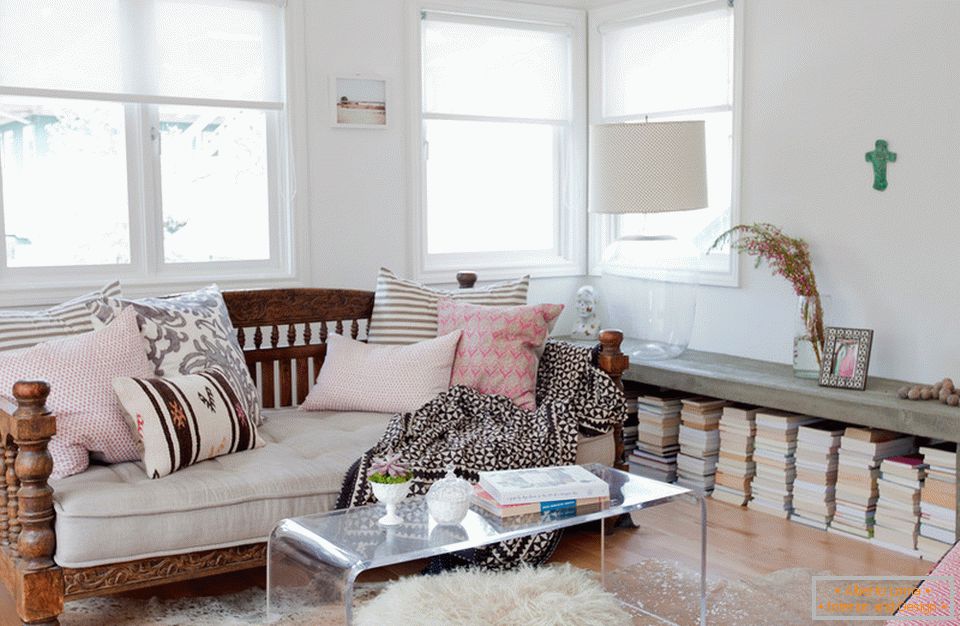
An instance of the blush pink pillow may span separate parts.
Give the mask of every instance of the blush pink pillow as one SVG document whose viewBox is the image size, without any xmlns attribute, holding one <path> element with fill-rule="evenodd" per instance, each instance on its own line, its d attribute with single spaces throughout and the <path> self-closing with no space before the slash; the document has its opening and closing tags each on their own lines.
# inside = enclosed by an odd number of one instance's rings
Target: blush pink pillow
<svg viewBox="0 0 960 626">
<path fill-rule="evenodd" d="M 390 413 L 404 413 L 416 410 L 439 394 L 449 389 L 456 348 L 460 337 L 459 330 L 436 338 L 407 345 L 371 345 L 334 334 L 328 336 L 326 355 L 316 383 L 301 406 L 302 410 L 368 411 Z"/>
<path fill-rule="evenodd" d="M 438 303 L 438 332 L 442 334 L 461 329 L 462 335 L 456 354 L 450 385 L 465 385 L 483 393 L 506 396 L 518 406 L 528 410 L 535 410 L 536 380 L 540 350 L 545 342 L 552 324 L 563 310 L 563 305 L 549 304 L 514 306 L 481 306 L 444 299 Z"/>
<path fill-rule="evenodd" d="M 46 406 L 56 417 L 56 433 L 48 446 L 53 460 L 53 478 L 61 478 L 84 471 L 89 466 L 89 454 L 93 452 L 108 463 L 140 460 L 139 454 L 112 386 L 113 379 L 120 376 L 151 377 L 154 370 L 148 361 L 133 308 L 129 308 L 103 329 L 43 343 L 28 349 L 0 353 L 0 396 L 12 402 L 12 387 L 17 380 L 43 380 L 50 384 L 51 390 Z"/>
</svg>

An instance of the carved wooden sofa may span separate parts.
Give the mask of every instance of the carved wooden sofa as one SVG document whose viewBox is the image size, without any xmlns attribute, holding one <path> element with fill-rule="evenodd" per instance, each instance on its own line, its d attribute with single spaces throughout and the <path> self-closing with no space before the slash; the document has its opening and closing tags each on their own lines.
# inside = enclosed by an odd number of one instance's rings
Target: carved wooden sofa
<svg viewBox="0 0 960 626">
<path fill-rule="evenodd" d="M 98 503 L 99 485 L 106 494 L 115 486 L 125 497 L 136 501 L 138 484 L 147 490 L 164 484 L 174 490 L 179 501 L 191 499 L 190 481 L 225 481 L 232 463 L 270 447 L 227 456 L 223 468 L 213 459 L 156 481 L 130 479 L 140 467 L 131 463 L 97 467 L 61 481 L 48 481 L 53 464 L 46 445 L 56 431 L 56 418 L 43 407 L 50 388 L 43 382 L 18 382 L 14 388 L 17 407 L 0 407 L 4 488 L 0 484 L 0 578 L 14 597 L 19 618 L 25 624 L 57 624 L 65 601 L 108 594 L 265 565 L 265 540 L 272 523 L 256 538 L 210 549 L 193 549 L 175 545 L 169 550 L 147 550 L 153 554 L 144 558 L 105 558 L 103 563 L 75 566 L 76 560 L 89 561 L 90 551 L 113 549 L 139 533 L 142 527 L 162 528 L 163 517 L 145 511 L 132 530 L 114 532 L 115 519 L 97 516 L 109 513 L 109 505 Z M 374 292 L 336 289 L 276 289 L 223 293 L 253 378 L 260 384 L 267 421 L 261 431 L 267 439 L 286 436 L 273 431 L 309 418 L 308 414 L 273 420 L 271 410 L 288 411 L 303 401 L 324 360 L 326 338 L 330 332 L 363 338 L 373 309 Z M 388 417 L 365 426 L 366 432 L 357 435 L 335 417 L 329 418 L 352 444 L 330 452 L 345 473 L 349 462 L 377 440 Z M 622 335 L 619 331 L 603 331 L 598 365 L 618 381 L 629 363 L 620 350 Z M 622 433 L 615 432 L 604 441 L 581 442 L 581 451 L 593 445 L 590 461 L 622 459 Z M 470 287 L 477 277 L 467 272 L 457 276 L 463 287 Z M 280 507 L 273 522 L 290 515 L 289 508 Z M 92 539 L 107 526 L 109 539 Z M 292 432 L 292 449 L 296 455 L 296 432 Z M 300 506 L 317 506 L 308 497 Z M 226 480 L 224 490 L 238 488 Z M 280 494 L 276 502 L 286 503 L 285 496 Z M 324 500 L 330 509 L 334 496 Z M 184 482 L 178 487 L 175 482 L 179 475 Z"/>
</svg>

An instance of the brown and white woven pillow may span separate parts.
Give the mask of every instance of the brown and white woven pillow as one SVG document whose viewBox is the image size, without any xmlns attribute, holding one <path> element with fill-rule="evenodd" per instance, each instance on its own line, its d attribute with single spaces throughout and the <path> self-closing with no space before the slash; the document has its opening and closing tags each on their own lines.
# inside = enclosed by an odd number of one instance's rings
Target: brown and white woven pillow
<svg viewBox="0 0 960 626">
<path fill-rule="evenodd" d="M 0 351 L 28 348 L 43 342 L 92 331 L 96 328 L 101 328 L 103 324 L 95 324 L 93 316 L 88 309 L 88 304 L 105 298 L 112 298 L 121 296 L 120 281 L 114 281 L 97 291 L 91 292 L 44 310 L 35 311 L 17 310 L 0 311 Z"/>
<path fill-rule="evenodd" d="M 122 406 L 129 426 L 139 449 L 147 474 L 152 478 L 159 478 L 198 462 L 227 454 L 256 448 L 263 445 L 254 423 L 245 412 L 242 397 L 219 370 L 208 370 L 197 374 L 171 378 L 115 378 L 113 387 Z"/>
<path fill-rule="evenodd" d="M 437 303 L 442 298 L 449 298 L 461 302 L 480 305 L 509 306 L 526 304 L 530 275 L 515 280 L 479 288 L 450 291 L 430 288 L 414 281 L 400 278 L 389 269 L 381 268 L 378 274 L 374 305 L 368 332 L 368 343 L 404 345 L 434 338 L 437 334 Z"/>
</svg>

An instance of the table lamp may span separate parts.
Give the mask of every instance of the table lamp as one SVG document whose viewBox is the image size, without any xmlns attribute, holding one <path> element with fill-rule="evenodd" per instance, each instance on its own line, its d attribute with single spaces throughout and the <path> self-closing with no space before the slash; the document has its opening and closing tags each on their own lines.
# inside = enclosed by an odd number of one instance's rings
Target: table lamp
<svg viewBox="0 0 960 626">
<path fill-rule="evenodd" d="M 649 214 L 701 209 L 708 207 L 704 121 L 598 124 L 591 128 L 589 166 L 589 212 L 602 214 Z M 634 342 L 632 357 L 642 360 L 673 358 L 680 355 L 688 345 L 695 315 L 700 255 L 693 245 L 670 234 L 644 234 L 619 238 L 605 250 L 602 267 L 608 323 L 621 328 Z"/>
</svg>

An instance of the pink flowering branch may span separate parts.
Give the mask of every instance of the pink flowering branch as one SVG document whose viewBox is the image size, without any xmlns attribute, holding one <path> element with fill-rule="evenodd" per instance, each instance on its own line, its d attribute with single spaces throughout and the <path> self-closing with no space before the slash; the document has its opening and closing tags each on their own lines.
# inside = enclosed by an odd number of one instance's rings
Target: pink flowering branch
<svg viewBox="0 0 960 626">
<path fill-rule="evenodd" d="M 821 359 L 821 353 L 825 337 L 823 323 L 823 311 L 810 256 L 809 245 L 805 240 L 788 236 L 775 226 L 768 223 L 754 223 L 756 224 L 735 226 L 722 234 L 716 239 L 709 250 L 713 250 L 729 242 L 732 250 L 756 257 L 755 267 L 759 267 L 762 261 L 766 261 L 774 274 L 786 278 L 791 284 L 796 294 L 807 298 L 807 304 L 802 312 L 803 319 L 818 363 Z"/>
</svg>

